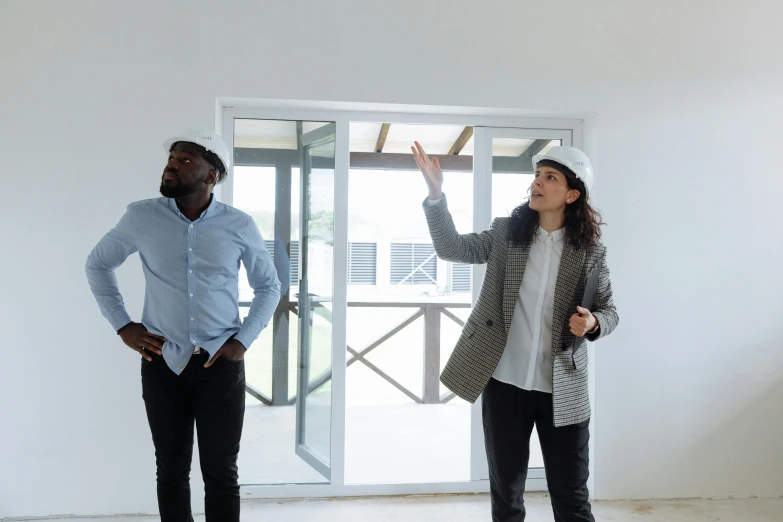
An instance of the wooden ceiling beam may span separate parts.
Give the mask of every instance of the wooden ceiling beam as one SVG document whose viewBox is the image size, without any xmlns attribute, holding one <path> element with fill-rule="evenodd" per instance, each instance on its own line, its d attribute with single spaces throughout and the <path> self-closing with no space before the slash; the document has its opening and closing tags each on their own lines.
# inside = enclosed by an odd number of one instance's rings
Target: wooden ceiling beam
<svg viewBox="0 0 783 522">
<path fill-rule="evenodd" d="M 390 128 L 391 124 L 387 123 L 383 123 L 380 130 L 378 138 L 376 143 L 375 152 L 380 154 L 383 150 Z"/>
<path fill-rule="evenodd" d="M 460 135 L 452 146 L 447 155 L 458 155 L 473 135 L 473 126 L 468 126 L 470 127 L 465 127 Z"/>
<path fill-rule="evenodd" d="M 538 154 L 550 143 L 551 139 L 536 139 L 531 144 L 519 157 L 524 157 L 531 158 L 537 154 Z"/>
</svg>

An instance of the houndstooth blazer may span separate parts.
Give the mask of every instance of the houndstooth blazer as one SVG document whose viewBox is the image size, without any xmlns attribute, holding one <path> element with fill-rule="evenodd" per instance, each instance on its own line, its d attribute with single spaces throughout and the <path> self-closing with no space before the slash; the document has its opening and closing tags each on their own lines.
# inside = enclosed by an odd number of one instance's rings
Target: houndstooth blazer
<svg viewBox="0 0 783 522">
<path fill-rule="evenodd" d="M 508 332 L 529 254 L 529 246 L 516 245 L 510 239 L 509 218 L 495 218 L 490 229 L 480 233 L 458 234 L 444 197 L 443 202 L 430 206 L 424 201 L 425 214 L 436 253 L 442 259 L 453 262 L 487 265 L 484 281 L 477 301 L 439 380 L 458 396 L 472 403 L 476 400 L 491 378 L 505 348 Z M 601 243 L 589 249 L 577 249 L 567 242 L 564 246 L 555 288 L 552 339 L 554 424 L 558 427 L 582 422 L 590 418 L 591 413 L 588 392 L 588 357 L 585 340 L 572 352 L 574 336 L 570 331 L 569 322 L 583 296 L 586 276 L 596 267 L 600 269 L 598 284 L 592 312 L 600 324 L 599 332 L 587 338 L 592 341 L 610 334 L 620 322 L 613 301 L 609 270 L 606 264 L 606 249 Z"/>
</svg>

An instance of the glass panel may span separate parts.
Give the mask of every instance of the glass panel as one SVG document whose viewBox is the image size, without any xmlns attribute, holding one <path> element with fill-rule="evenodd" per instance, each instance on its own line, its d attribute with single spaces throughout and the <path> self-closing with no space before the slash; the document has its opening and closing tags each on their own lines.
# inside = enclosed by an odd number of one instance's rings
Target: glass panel
<svg viewBox="0 0 783 522">
<path fill-rule="evenodd" d="M 370 153 L 375 152 L 382 126 L 381 123 L 355 122 L 350 124 L 350 148 L 351 152 L 359 152 Z"/>
<path fill-rule="evenodd" d="M 561 144 L 560 140 L 516 138 L 493 138 L 492 145 L 493 166 L 492 189 L 492 217 L 502 217 L 510 215 L 514 208 L 528 199 L 528 190 L 533 180 L 532 156 Z"/>
<path fill-rule="evenodd" d="M 296 244 L 296 264 L 294 269 L 294 262 L 292 258 L 292 270 L 297 271 L 296 278 L 291 281 L 291 296 L 292 302 L 296 302 L 299 289 L 299 281 L 300 229 L 299 225 L 300 219 L 301 177 L 301 169 L 297 166 L 291 169 L 291 223 L 290 238 L 292 249 Z M 299 326 L 297 316 L 290 314 L 289 325 L 288 379 L 289 386 L 288 391 L 288 400 L 294 402 L 297 394 L 298 357 L 299 335 Z"/>
<path fill-rule="evenodd" d="M 234 143 L 236 148 L 262 149 L 273 150 L 297 150 L 297 122 L 293 121 L 238 119 L 235 123 Z M 273 156 L 269 155 L 270 161 Z"/>
<path fill-rule="evenodd" d="M 298 442 L 301 446 L 297 453 L 327 477 L 331 451 L 331 401 L 332 327 L 334 212 L 334 135 L 310 145 L 305 142 L 304 157 L 305 165 L 302 171 L 303 195 L 302 225 L 305 229 L 300 243 L 301 271 L 299 293 L 299 317 L 300 329 L 298 399 L 300 430 Z"/>
<path fill-rule="evenodd" d="M 492 217 L 506 217 L 519 205 L 527 201 L 529 188 L 534 180 L 532 157 L 553 147 L 561 144 L 561 140 L 495 137 L 492 141 L 493 172 L 492 179 Z M 542 468 L 544 463 L 537 434 L 534 429 L 531 438 L 529 468 Z"/>
<path fill-rule="evenodd" d="M 382 154 L 373 153 L 382 124 L 350 123 L 351 157 L 361 159 L 362 168 L 352 165 L 349 176 L 348 245 L 373 245 L 375 254 L 375 284 L 349 284 L 348 289 L 347 331 L 346 450 L 346 483 L 357 484 L 447 482 L 470 480 L 470 405 L 459 399 L 452 399 L 438 380 L 439 371 L 451 354 L 461 327 L 446 312 L 464 320 L 470 309 L 470 272 L 435 257 L 422 206 L 428 191 L 409 150 L 414 139 L 422 143 L 428 153 L 447 153 L 466 127 L 462 126 L 416 125 L 392 124 Z M 444 191 L 449 199 L 449 207 L 459 232 L 471 232 L 473 225 L 473 185 L 472 158 L 463 148 L 456 168 L 444 173 Z M 365 356 L 356 355 L 376 344 Z M 377 344 L 379 340 L 394 330 L 394 334 Z"/>
<path fill-rule="evenodd" d="M 237 166 L 234 169 L 234 197 L 233 206 L 250 215 L 254 220 L 267 244 L 269 251 L 273 255 L 275 198 L 275 167 Z M 272 329 L 267 327 L 249 348 L 245 358 L 246 374 L 247 383 L 268 397 L 272 397 Z M 243 321 L 249 311 L 249 303 L 253 297 L 253 291 L 248 282 L 244 265 L 240 267 L 239 284 L 240 315 Z M 255 399 L 248 397 L 251 404 Z"/>
<path fill-rule="evenodd" d="M 234 141 L 235 165 L 233 176 L 233 206 L 249 214 L 258 226 L 271 255 L 280 258 L 275 260 L 282 286 L 282 305 L 275 314 L 275 318 L 248 350 L 245 360 L 247 387 L 245 418 L 239 466 L 241 484 L 284 484 L 324 482 L 324 477 L 295 453 L 295 443 L 297 438 L 294 400 L 296 396 L 298 323 L 296 314 L 285 311 L 290 300 L 296 301 L 299 273 L 298 263 L 300 194 L 300 153 L 297 147 L 297 127 L 315 128 L 319 125 L 300 125 L 295 121 L 257 120 L 235 120 Z M 240 315 L 242 319 L 246 317 L 253 294 L 242 265 L 239 281 Z"/>
</svg>

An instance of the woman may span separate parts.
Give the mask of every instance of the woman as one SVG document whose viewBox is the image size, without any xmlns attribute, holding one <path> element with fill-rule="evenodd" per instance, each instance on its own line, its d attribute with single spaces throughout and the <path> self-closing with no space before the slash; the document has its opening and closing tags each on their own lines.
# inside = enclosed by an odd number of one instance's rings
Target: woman
<svg viewBox="0 0 783 522">
<path fill-rule="evenodd" d="M 556 147 L 533 158 L 536 176 L 529 190 L 529 198 L 505 218 L 496 218 L 486 232 L 458 235 L 442 191 L 443 175 L 437 159 L 429 157 L 417 141 L 412 152 L 430 190 L 424 209 L 436 253 L 445 261 L 488 265 L 480 295 L 441 377 L 442 382 L 461 398 L 473 403 L 482 392 L 482 415 L 490 480 L 493 521 L 516 522 L 525 520 L 523 498 L 532 429 L 536 426 L 544 459 L 549 491 L 556 521 L 593 521 L 587 490 L 590 404 L 588 394 L 587 351 L 584 338 L 573 349 L 574 339 L 584 337 L 592 341 L 610 334 L 618 324 L 606 259 L 606 249 L 600 241 L 601 216 L 588 203 L 593 174 L 587 155 L 573 147 Z M 586 276 L 598 269 L 598 282 L 592 310 L 581 308 Z"/>
</svg>

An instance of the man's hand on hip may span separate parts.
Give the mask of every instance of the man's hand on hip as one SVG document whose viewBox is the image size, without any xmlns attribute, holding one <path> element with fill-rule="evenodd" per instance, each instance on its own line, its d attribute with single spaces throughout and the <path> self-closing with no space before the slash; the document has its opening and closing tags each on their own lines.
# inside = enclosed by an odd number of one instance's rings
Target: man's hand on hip
<svg viewBox="0 0 783 522">
<path fill-rule="evenodd" d="M 151 354 L 162 355 L 162 349 L 163 345 L 167 340 L 163 337 L 150 333 L 142 323 L 130 323 L 118 331 L 118 334 L 126 345 L 135 351 L 139 353 L 148 361 L 152 360 Z"/>
<path fill-rule="evenodd" d="M 243 359 L 246 351 L 246 349 L 243 344 L 236 339 L 232 338 L 227 341 L 204 366 L 205 368 L 209 368 L 218 358 L 223 357 L 233 361 L 239 361 Z"/>
</svg>

